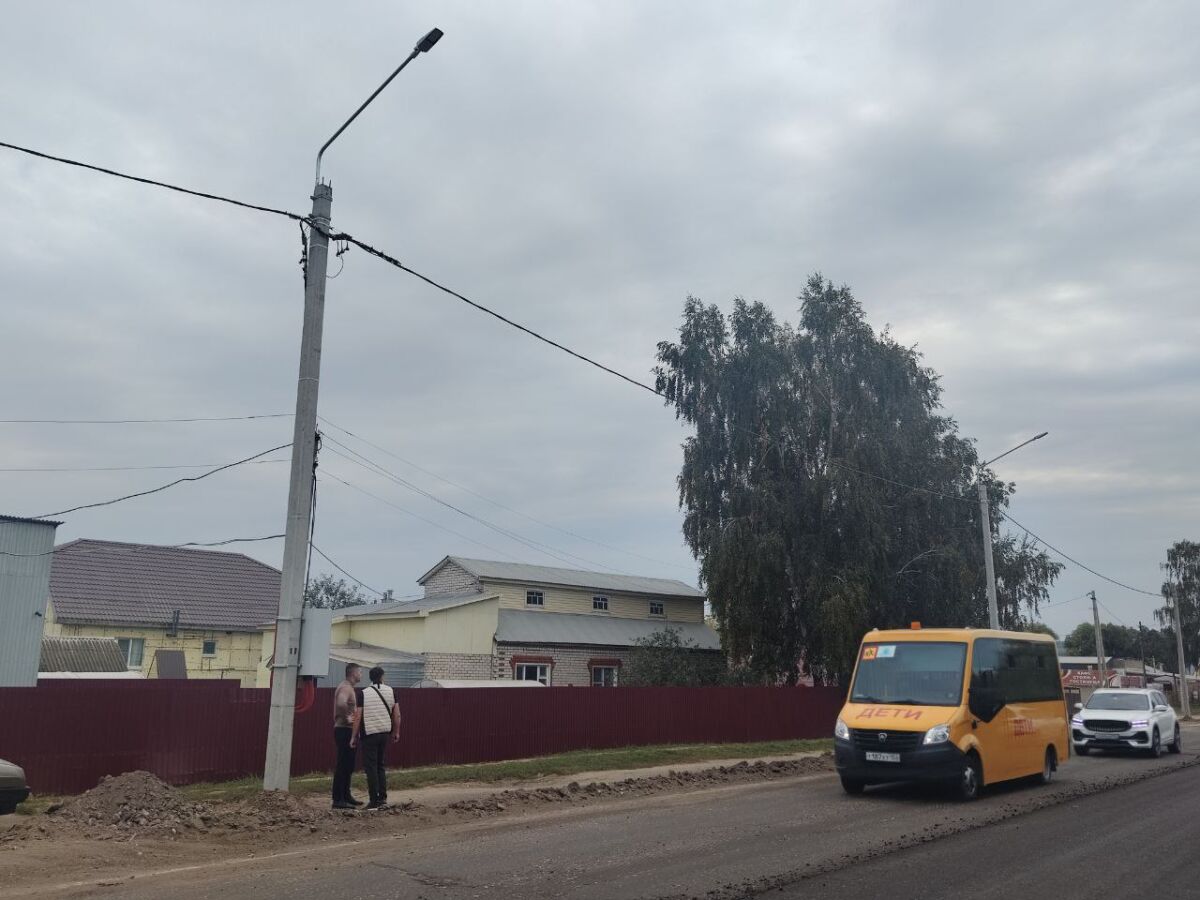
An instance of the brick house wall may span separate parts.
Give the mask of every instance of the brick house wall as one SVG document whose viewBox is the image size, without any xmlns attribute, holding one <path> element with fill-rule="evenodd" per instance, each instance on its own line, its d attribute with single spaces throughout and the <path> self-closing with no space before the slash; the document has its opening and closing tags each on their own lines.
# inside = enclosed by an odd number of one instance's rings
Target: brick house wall
<svg viewBox="0 0 1200 900">
<path fill-rule="evenodd" d="M 628 664 L 632 650 L 627 647 L 568 646 L 554 645 L 522 645 L 502 644 L 497 647 L 494 678 L 513 678 L 513 657 L 549 657 L 552 661 L 551 686 L 591 686 L 591 670 L 589 664 L 591 660 L 615 661 L 620 664 L 618 668 L 618 682 L 620 675 L 620 667 Z"/>
<path fill-rule="evenodd" d="M 423 655 L 425 660 L 424 677 L 432 679 L 491 679 L 495 658 L 491 655 L 476 654 L 436 653 L 428 652 Z"/>
<path fill-rule="evenodd" d="M 447 562 L 438 572 L 428 578 L 423 585 L 426 597 L 442 594 L 459 593 L 482 589 L 476 577 L 454 562 Z"/>
</svg>

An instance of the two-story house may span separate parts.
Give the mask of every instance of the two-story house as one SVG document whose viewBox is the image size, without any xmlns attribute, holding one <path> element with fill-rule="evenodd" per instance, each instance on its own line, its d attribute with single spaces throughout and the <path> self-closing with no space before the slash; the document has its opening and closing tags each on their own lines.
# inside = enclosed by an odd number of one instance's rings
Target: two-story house
<svg viewBox="0 0 1200 900">
<path fill-rule="evenodd" d="M 705 595 L 680 581 L 447 556 L 417 580 L 426 593 L 418 600 L 355 607 L 341 611 L 332 628 L 335 648 L 355 647 L 368 656 L 372 648 L 422 655 L 426 678 L 536 680 L 548 685 L 609 686 L 619 683 L 621 670 L 637 642 L 669 626 L 702 651 L 718 652 L 719 637 L 704 621 Z"/>
</svg>

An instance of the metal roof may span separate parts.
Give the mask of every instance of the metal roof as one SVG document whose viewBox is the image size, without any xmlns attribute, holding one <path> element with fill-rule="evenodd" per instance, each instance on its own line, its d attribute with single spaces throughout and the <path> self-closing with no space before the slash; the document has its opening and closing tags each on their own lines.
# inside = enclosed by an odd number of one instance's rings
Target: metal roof
<svg viewBox="0 0 1200 900">
<path fill-rule="evenodd" d="M 79 637 L 42 637 L 39 673 L 77 672 L 88 673 L 124 673 L 127 669 L 126 657 L 115 638 Z"/>
<path fill-rule="evenodd" d="M 60 521 L 23 517 L 0 514 L 0 521 L 6 522 L 53 526 L 64 524 Z"/>
<path fill-rule="evenodd" d="M 667 628 L 677 630 L 683 642 L 694 642 L 698 649 L 720 650 L 720 638 L 707 624 L 627 618 L 614 616 L 554 613 L 550 612 L 500 609 L 496 641 L 503 643 L 540 644 L 574 644 L 621 647 L 636 646 L 639 639 L 644 639 Z"/>
<path fill-rule="evenodd" d="M 478 578 L 523 583 L 559 585 L 606 591 L 703 599 L 705 594 L 679 580 L 617 574 L 498 561 L 483 560 L 454 556 L 447 556 L 417 581 L 422 584 L 448 562 L 453 562 Z"/>
<path fill-rule="evenodd" d="M 343 663 L 354 663 L 366 668 L 387 664 L 412 664 L 423 665 L 425 659 L 420 655 L 378 646 L 356 643 L 348 644 L 330 644 L 329 654 L 331 658 Z"/>
<path fill-rule="evenodd" d="M 244 554 L 83 539 L 57 547 L 51 562 L 50 593 L 55 619 L 62 624 L 104 624 L 161 628 L 169 625 L 177 609 L 181 628 L 255 632 L 278 611 L 281 572 Z"/>
<path fill-rule="evenodd" d="M 496 598 L 498 594 L 476 591 L 443 594 L 407 601 L 395 601 L 387 603 L 368 604 L 340 609 L 337 613 L 338 618 L 350 618 L 384 616 L 403 616 L 414 615 Z"/>
</svg>

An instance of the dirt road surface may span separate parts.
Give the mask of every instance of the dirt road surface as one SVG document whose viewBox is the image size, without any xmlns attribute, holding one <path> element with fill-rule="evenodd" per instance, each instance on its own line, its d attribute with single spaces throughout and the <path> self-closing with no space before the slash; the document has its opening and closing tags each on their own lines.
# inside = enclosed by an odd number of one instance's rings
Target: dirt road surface
<svg viewBox="0 0 1200 900">
<path fill-rule="evenodd" d="M 449 900 L 511 896 L 608 900 L 697 897 L 718 900 L 762 895 L 782 897 L 919 896 L 960 896 L 963 882 L 938 884 L 939 872 L 971 873 L 973 897 L 985 881 L 1021 859 L 1020 870 L 1066 879 L 1058 868 L 1110 864 L 1115 848 L 1097 840 L 1103 821 L 1144 829 L 1142 847 L 1173 839 L 1175 825 L 1157 829 L 1152 822 L 1169 808 L 1176 820 L 1200 807 L 1200 758 L 1188 753 L 1160 758 L 1090 757 L 1071 760 L 1051 787 L 1016 785 L 994 789 L 972 805 L 903 786 L 880 787 L 857 799 L 844 796 L 832 774 L 803 775 L 758 782 L 684 788 L 678 792 L 494 811 L 476 820 L 439 822 L 357 816 L 351 830 L 323 836 L 297 834 L 291 847 L 277 841 L 265 849 L 250 837 L 241 845 L 233 837 L 214 847 L 180 845 L 178 856 L 153 854 L 153 863 L 85 877 L 63 877 L 37 846 L 0 850 L 0 898 L 37 896 L 191 900 L 203 898 L 321 900 L 331 897 Z M 1191 746 L 1200 746 L 1200 730 L 1188 729 Z M 1009 877 L 1006 897 L 1020 894 Z"/>
</svg>

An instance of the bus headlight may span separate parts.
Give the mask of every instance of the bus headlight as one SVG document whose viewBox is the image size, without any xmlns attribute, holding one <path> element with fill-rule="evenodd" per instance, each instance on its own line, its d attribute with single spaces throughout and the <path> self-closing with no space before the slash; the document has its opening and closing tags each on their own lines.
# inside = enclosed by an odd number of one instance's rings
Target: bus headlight
<svg viewBox="0 0 1200 900">
<path fill-rule="evenodd" d="M 839 718 L 836 722 L 834 733 L 835 739 L 849 741 L 850 739 L 850 730 L 844 721 Z"/>
<path fill-rule="evenodd" d="M 949 724 L 941 724 L 930 729 L 924 734 L 923 745 L 932 745 L 947 742 L 950 738 L 950 728 Z"/>
</svg>

